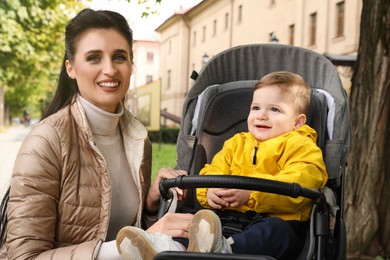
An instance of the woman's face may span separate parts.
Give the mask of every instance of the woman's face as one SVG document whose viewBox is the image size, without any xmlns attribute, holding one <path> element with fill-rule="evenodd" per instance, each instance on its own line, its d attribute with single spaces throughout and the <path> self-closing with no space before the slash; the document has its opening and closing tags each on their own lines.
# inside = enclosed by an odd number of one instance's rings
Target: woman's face
<svg viewBox="0 0 390 260">
<path fill-rule="evenodd" d="M 76 43 L 76 50 L 73 63 L 68 60 L 65 63 L 69 77 L 76 80 L 78 85 L 81 96 L 96 106 L 108 112 L 115 113 L 118 105 L 121 100 L 126 94 L 129 88 L 132 70 L 131 51 L 127 40 L 119 33 L 113 29 L 91 29 L 82 34 Z"/>
</svg>

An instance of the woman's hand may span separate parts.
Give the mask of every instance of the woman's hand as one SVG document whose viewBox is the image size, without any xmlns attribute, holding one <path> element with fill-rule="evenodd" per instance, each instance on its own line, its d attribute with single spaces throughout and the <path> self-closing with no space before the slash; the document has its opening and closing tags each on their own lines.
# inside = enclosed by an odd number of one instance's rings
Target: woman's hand
<svg viewBox="0 0 390 260">
<path fill-rule="evenodd" d="M 178 176 L 182 175 L 186 175 L 188 173 L 185 171 L 180 170 L 176 170 L 169 168 L 164 168 L 160 169 L 147 195 L 146 202 L 146 207 L 148 211 L 153 212 L 158 210 L 161 194 L 160 195 L 159 185 L 161 180 L 164 179 L 175 178 Z M 184 197 L 184 191 L 178 188 L 175 188 L 177 192 L 178 198 L 178 200 L 182 200 Z"/>
<path fill-rule="evenodd" d="M 189 214 L 179 213 L 173 213 L 169 212 L 160 219 L 150 227 L 147 230 L 148 232 L 153 233 L 160 233 L 172 236 L 173 237 L 177 237 L 188 238 L 189 226 L 194 215 L 187 213 Z"/>
</svg>

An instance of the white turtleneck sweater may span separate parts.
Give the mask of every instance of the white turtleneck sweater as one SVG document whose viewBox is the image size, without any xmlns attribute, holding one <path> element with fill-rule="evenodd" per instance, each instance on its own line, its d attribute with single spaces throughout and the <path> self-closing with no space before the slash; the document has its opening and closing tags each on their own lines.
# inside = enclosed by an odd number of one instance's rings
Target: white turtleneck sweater
<svg viewBox="0 0 390 260">
<path fill-rule="evenodd" d="M 111 201 L 110 220 L 106 240 L 114 242 L 117 234 L 120 229 L 125 226 L 130 226 L 134 224 L 136 220 L 137 210 L 140 202 L 135 182 L 130 173 L 128 162 L 126 158 L 123 141 L 119 125 L 119 118 L 123 115 L 124 109 L 120 103 L 117 113 L 109 113 L 95 106 L 82 97 L 77 97 L 84 109 L 96 143 L 105 160 L 108 170 L 111 182 L 111 188 L 112 192 Z M 112 248 L 113 243 L 103 243 L 99 255 L 99 259 L 102 255 L 102 250 L 108 246 Z"/>
</svg>

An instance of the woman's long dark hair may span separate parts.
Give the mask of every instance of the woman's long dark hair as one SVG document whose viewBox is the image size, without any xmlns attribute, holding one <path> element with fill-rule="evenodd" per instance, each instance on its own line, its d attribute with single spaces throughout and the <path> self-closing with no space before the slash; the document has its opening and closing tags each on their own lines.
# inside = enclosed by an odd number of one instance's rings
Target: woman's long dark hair
<svg viewBox="0 0 390 260">
<path fill-rule="evenodd" d="M 58 110 L 71 103 L 73 98 L 79 91 L 76 80 L 70 78 L 67 73 L 65 65 L 66 59 L 73 63 L 76 50 L 76 44 L 81 34 L 91 29 L 113 29 L 119 32 L 128 42 L 131 52 L 131 63 L 133 60 L 132 46 L 133 38 L 132 31 L 124 17 L 118 13 L 106 10 L 101 10 L 95 11 L 91 9 L 84 9 L 69 22 L 66 28 L 65 37 L 65 53 L 61 70 L 59 75 L 57 88 L 53 98 L 46 110 L 41 119 L 43 119 L 57 112 Z"/>
<path fill-rule="evenodd" d="M 76 50 L 76 44 L 81 34 L 91 29 L 113 29 L 117 31 L 127 39 L 131 51 L 130 55 L 131 63 L 133 60 L 132 46 L 133 38 L 132 31 L 124 17 L 118 13 L 112 11 L 104 10 L 95 11 L 91 9 L 84 9 L 73 18 L 67 25 L 65 35 L 65 53 L 61 70 L 59 75 L 57 88 L 54 97 L 42 117 L 43 119 L 57 112 L 58 110 L 71 103 L 73 98 L 79 91 L 76 80 L 70 78 L 67 73 L 65 65 L 66 59 L 73 63 Z M 10 188 L 9 186 L 1 202 L 0 209 L 0 248 L 3 246 L 6 240 L 7 214 L 7 208 L 9 197 Z"/>
</svg>

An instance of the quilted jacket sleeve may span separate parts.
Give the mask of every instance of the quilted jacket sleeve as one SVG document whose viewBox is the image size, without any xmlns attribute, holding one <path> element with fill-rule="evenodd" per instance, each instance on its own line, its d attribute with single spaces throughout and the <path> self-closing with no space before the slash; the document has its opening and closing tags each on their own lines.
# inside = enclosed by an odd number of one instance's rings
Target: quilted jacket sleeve
<svg viewBox="0 0 390 260">
<path fill-rule="evenodd" d="M 39 125 L 32 129 L 19 151 L 16 159 L 11 182 L 10 198 L 8 206 L 8 219 L 7 242 L 8 259 L 92 259 L 97 246 L 100 242 L 99 240 L 91 241 L 75 245 L 71 245 L 58 248 L 55 241 L 55 235 L 57 216 L 57 209 L 60 193 L 61 173 L 61 160 L 60 141 L 55 130 L 47 126 L 43 127 Z"/>
</svg>

